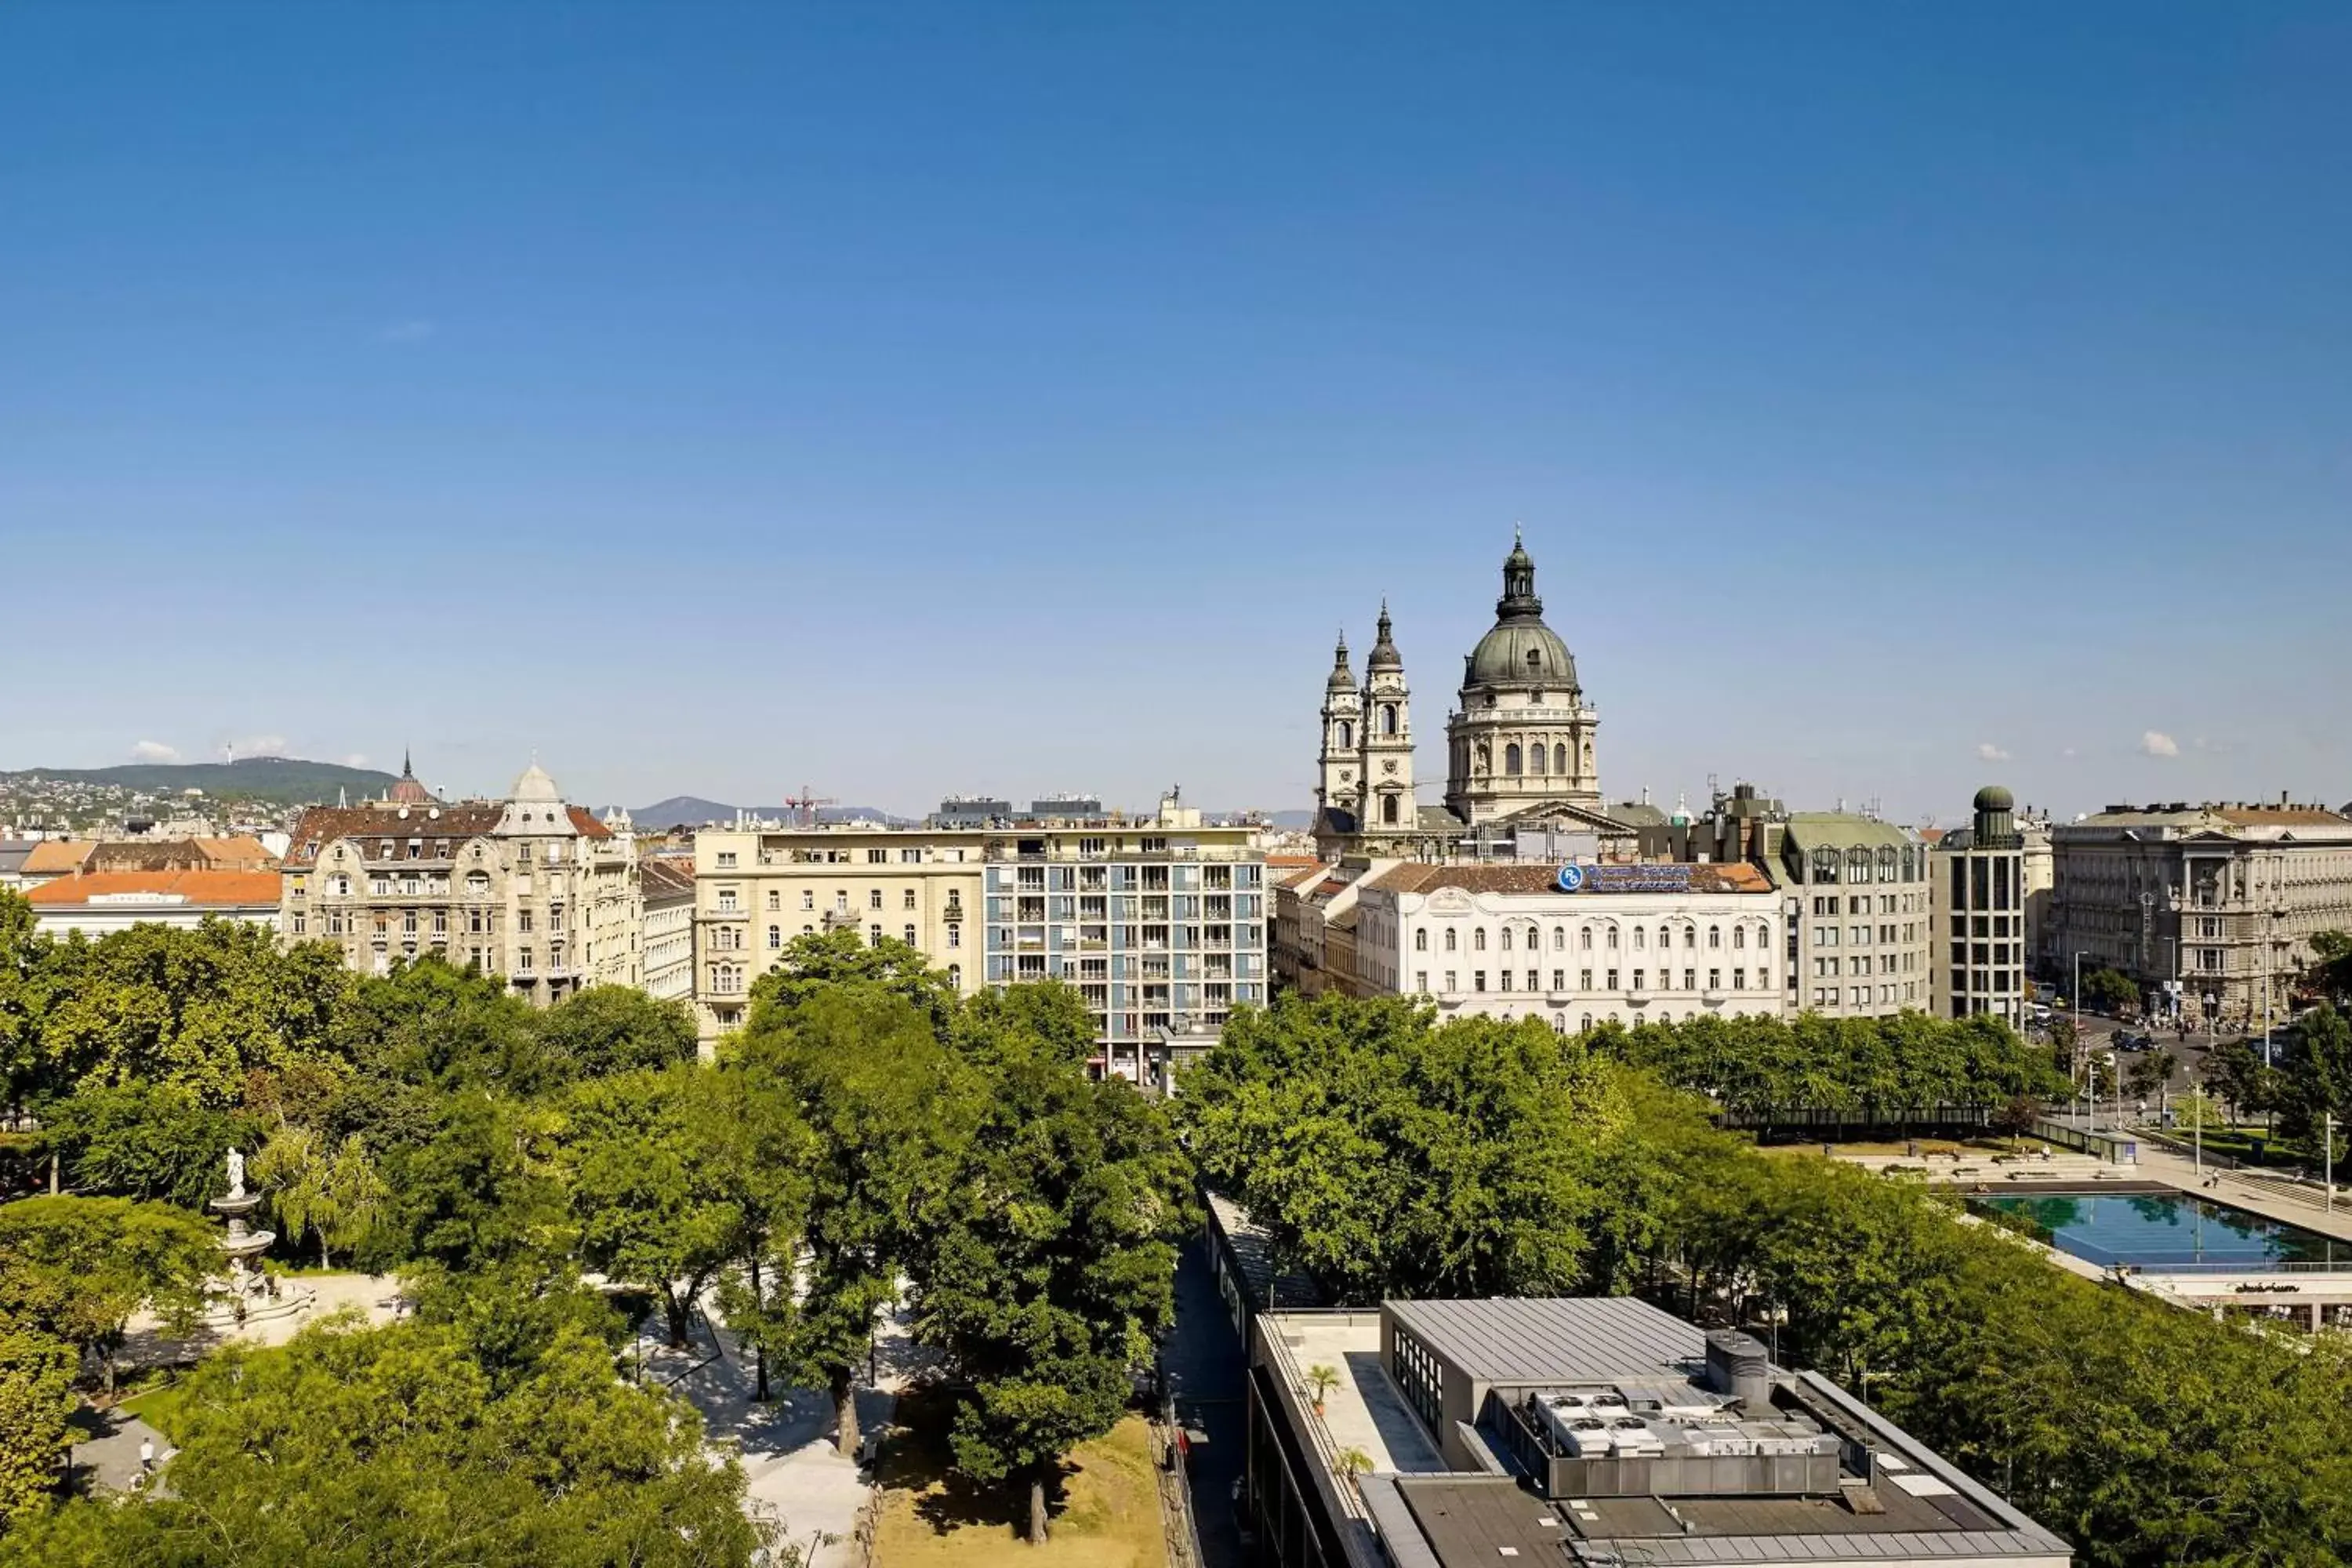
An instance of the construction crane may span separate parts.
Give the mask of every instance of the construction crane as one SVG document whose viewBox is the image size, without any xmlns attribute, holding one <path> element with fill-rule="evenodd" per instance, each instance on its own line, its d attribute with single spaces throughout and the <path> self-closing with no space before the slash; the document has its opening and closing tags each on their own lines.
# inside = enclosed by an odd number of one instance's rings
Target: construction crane
<svg viewBox="0 0 2352 1568">
<path fill-rule="evenodd" d="M 804 827 L 814 827 L 817 822 L 817 811 L 820 806 L 838 804 L 836 797 L 819 797 L 813 795 L 813 786 L 804 783 L 798 795 L 786 795 L 782 803 L 798 816 L 799 825 Z"/>
</svg>

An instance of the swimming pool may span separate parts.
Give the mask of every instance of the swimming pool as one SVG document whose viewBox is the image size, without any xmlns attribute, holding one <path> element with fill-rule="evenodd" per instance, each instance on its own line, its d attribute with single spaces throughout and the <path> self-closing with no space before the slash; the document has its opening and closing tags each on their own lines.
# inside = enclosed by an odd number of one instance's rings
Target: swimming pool
<svg viewBox="0 0 2352 1568">
<path fill-rule="evenodd" d="M 2034 1236 L 2063 1252 L 2104 1267 L 2119 1264 L 2159 1271 L 2167 1268 L 2231 1268 L 2255 1272 L 2294 1265 L 2352 1268 L 2352 1242 L 2338 1241 L 2285 1223 L 2184 1194 L 2046 1194 L 1976 1197 L 1968 1200 L 1971 1212 L 2001 1214 L 2021 1221 Z"/>
</svg>

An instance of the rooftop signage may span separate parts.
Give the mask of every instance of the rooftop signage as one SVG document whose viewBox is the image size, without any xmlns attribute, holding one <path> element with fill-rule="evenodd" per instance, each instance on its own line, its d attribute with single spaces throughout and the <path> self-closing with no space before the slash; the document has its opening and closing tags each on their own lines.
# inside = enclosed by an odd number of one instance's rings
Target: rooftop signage
<svg viewBox="0 0 2352 1568">
<path fill-rule="evenodd" d="M 1692 890 L 1692 866 L 1685 864 L 1643 865 L 1601 865 L 1582 866 L 1570 864 L 1561 866 L 1555 881 L 1559 890 L 1565 893 L 1681 893 Z"/>
</svg>

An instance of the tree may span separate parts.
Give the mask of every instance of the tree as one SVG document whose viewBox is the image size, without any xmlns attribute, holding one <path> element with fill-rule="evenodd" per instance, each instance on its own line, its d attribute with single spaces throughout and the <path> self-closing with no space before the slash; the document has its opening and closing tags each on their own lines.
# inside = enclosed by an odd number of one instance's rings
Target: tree
<svg viewBox="0 0 2352 1568">
<path fill-rule="evenodd" d="M 2119 1013 L 2137 1005 L 2139 1000 L 2139 988 L 2125 974 L 2110 967 L 2102 966 L 2086 973 L 2083 978 L 2081 1001 L 2093 1010 L 2104 1013 Z"/>
<path fill-rule="evenodd" d="M 548 1114 L 471 1091 L 449 1098 L 446 1124 L 430 1142 L 398 1155 L 390 1185 L 394 1194 L 392 1223 L 404 1241 L 404 1258 L 459 1272 L 475 1271 L 568 1253 L 572 1246 Z"/>
<path fill-rule="evenodd" d="M 317 1236 L 321 1268 L 331 1267 L 331 1247 L 351 1248 L 362 1245 L 388 1215 L 391 1195 L 357 1135 L 331 1147 L 320 1134 L 301 1126 L 282 1125 L 259 1150 L 252 1164 L 255 1182 L 268 1194 L 272 1209 L 291 1242 L 298 1244 L 305 1232 Z"/>
<path fill-rule="evenodd" d="M 943 973 L 930 968 L 928 958 L 917 949 L 890 937 L 868 946 L 853 929 L 839 929 L 799 935 L 786 944 L 778 966 L 755 980 L 751 994 L 755 1025 L 763 1007 L 790 1012 L 845 986 L 879 987 L 912 1005 L 939 1031 L 943 1031 L 956 1006 L 955 994 Z"/>
<path fill-rule="evenodd" d="M 9 1559 L 27 1568 L 76 1568 L 91 1563 L 171 1563 L 191 1568 L 361 1568 L 389 1563 L 640 1564 L 646 1568 L 741 1568 L 775 1536 L 743 1517 L 740 1466 L 705 1456 L 695 1413 L 672 1396 L 615 1380 L 604 1344 L 575 1329 L 559 1329 L 523 1365 L 499 1375 L 478 1361 L 463 1333 L 447 1324 L 415 1321 L 372 1330 L 332 1320 L 274 1351 L 231 1349 L 204 1362 L 189 1379 L 168 1498 L 131 1502 L 74 1501 L 11 1539 Z"/>
<path fill-rule="evenodd" d="M 1339 1373 L 1334 1366 L 1318 1363 L 1308 1367 L 1306 1381 L 1315 1412 L 1320 1415 L 1329 1394 L 1341 1381 Z"/>
<path fill-rule="evenodd" d="M 1996 1130 L 2007 1132 L 2011 1136 L 2013 1149 L 2025 1134 L 2032 1131 L 2042 1114 L 2041 1103 L 2032 1097 L 2021 1094 L 2013 1097 L 1996 1111 L 1993 1124 Z"/>
<path fill-rule="evenodd" d="M 2332 1114 L 2339 1127 L 2352 1119 L 2352 1025 L 2328 1003 L 2322 1003 L 2299 1021 L 2296 1044 L 2276 1073 L 2273 1101 L 2283 1115 L 2283 1129 L 2289 1136 L 2316 1143 L 2327 1117 Z"/>
<path fill-rule="evenodd" d="M 656 999 L 642 991 L 624 985 L 597 985 L 577 993 L 533 1017 L 537 1036 L 580 1078 L 599 1078 L 630 1070 L 660 1068 L 694 1058 L 697 1048 L 696 1028 L 684 1004 Z"/>
<path fill-rule="evenodd" d="M 186 1331 L 203 1303 L 205 1283 L 221 1259 L 214 1231 L 195 1216 L 171 1205 L 122 1199 L 45 1195 L 0 1205 L 0 1321 L 14 1321 L 66 1343 L 98 1363 L 110 1392 L 114 1382 L 114 1358 L 131 1314 L 147 1307 L 175 1330 Z"/>
<path fill-rule="evenodd" d="M 958 1407 L 950 1439 L 958 1468 L 978 1482 L 1026 1482 L 1030 1541 L 1042 1542 L 1046 1530 L 1046 1484 L 1071 1447 L 1109 1430 L 1129 1400 L 1133 1369 L 1149 1363 L 1153 1339 L 1172 1320 L 1175 1241 L 1186 1226 L 1189 1167 L 1160 1108 L 1123 1079 L 1092 1080 L 1048 1033 L 1029 1036 L 1015 1026 L 994 1035 L 983 1073 L 982 1112 L 957 1163 L 956 1179 L 932 1197 L 914 1265 L 914 1328 L 924 1342 L 939 1346 L 971 1391 Z"/>
<path fill-rule="evenodd" d="M 12 889 L 0 889 L 0 1074 L 4 1074 L 7 1103 L 17 1104 L 45 1088 L 47 1058 L 41 1044 L 41 1024 L 48 1005 L 47 986 L 51 940 L 38 932 L 36 915 L 25 899 Z"/>
<path fill-rule="evenodd" d="M 2177 1058 L 2168 1050 L 2153 1050 L 2135 1057 L 2126 1071 L 2126 1087 L 2127 1091 L 2141 1099 L 2156 1095 L 2168 1084 L 2179 1065 Z"/>
<path fill-rule="evenodd" d="M 573 1077 L 572 1061 L 542 1034 L 532 1009 L 493 977 L 458 969 L 431 956 L 394 965 L 386 975 L 361 977 L 334 1012 L 332 1037 L 337 1051 L 364 1076 L 448 1089 L 465 1088 L 528 1099 L 557 1090 Z"/>
<path fill-rule="evenodd" d="M 690 1313 L 710 1276 L 731 1258 L 743 1222 L 731 1195 L 716 1178 L 715 1157 L 727 1132 L 714 1122 L 712 1103 L 699 1089 L 713 1069 L 681 1061 L 662 1071 L 638 1070 L 585 1082 L 572 1095 L 570 1135 L 571 1199 L 584 1262 L 612 1278 L 652 1288 L 663 1300 L 670 1345 L 684 1349 L 690 1342 Z"/>
<path fill-rule="evenodd" d="M 194 1091 L 180 1084 L 140 1081 L 116 1086 L 95 1084 L 42 1107 L 42 1120 L 50 1142 L 73 1186 L 99 1194 L 171 1202 L 196 1211 L 216 1192 L 227 1149 L 253 1143 L 253 1124 L 234 1112 L 203 1104 Z"/>
<path fill-rule="evenodd" d="M 2352 934 L 2338 930 L 2315 933 L 2308 943 L 2314 958 L 2305 980 L 2312 989 L 2332 1003 L 2352 999 Z"/>
<path fill-rule="evenodd" d="M 699 1124 L 709 1128 L 709 1180 L 731 1205 L 735 1222 L 716 1292 L 729 1327 L 754 1356 L 754 1400 L 770 1399 L 770 1356 L 790 1352 L 794 1318 L 792 1286 L 807 1220 L 810 1193 L 809 1171 L 816 1157 L 815 1141 L 796 1110 L 789 1087 L 771 1072 L 731 1059 L 700 1079 L 709 1105 Z"/>
<path fill-rule="evenodd" d="M 67 1420 L 77 1404 L 71 1391 L 73 1357 L 68 1345 L 31 1329 L 0 1323 L 0 1531 L 41 1510 L 58 1479 L 59 1465 L 73 1438 Z"/>
<path fill-rule="evenodd" d="M 738 1061 L 785 1086 L 813 1142 L 802 1288 L 787 1331 L 773 1337 L 794 1377 L 825 1386 L 835 1407 L 837 1446 L 845 1456 L 857 1448 L 855 1384 L 871 1356 L 877 1314 L 896 1297 L 917 1214 L 955 1178 L 953 1157 L 971 1114 L 952 1061 L 936 1036 L 931 1019 L 895 984 L 854 981 L 808 990 L 789 1002 L 780 995 L 759 1008 L 734 1049 Z"/>
</svg>

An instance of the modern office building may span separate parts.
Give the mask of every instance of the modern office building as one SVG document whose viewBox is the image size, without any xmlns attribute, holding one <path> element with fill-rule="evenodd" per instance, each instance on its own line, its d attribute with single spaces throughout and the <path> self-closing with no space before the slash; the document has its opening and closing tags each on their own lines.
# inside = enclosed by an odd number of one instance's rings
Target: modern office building
<svg viewBox="0 0 2352 1568">
<path fill-rule="evenodd" d="M 1462 865 L 1404 861 L 1355 883 L 1354 968 L 1366 994 L 1422 995 L 1434 1000 L 1444 1016 L 1482 1015 L 1507 1019 L 1538 1017 L 1564 1031 L 1579 1032 L 1601 1023 L 1685 1022 L 1702 1016 L 1782 1015 L 1782 900 L 1764 871 L 1749 864 Z"/>
<path fill-rule="evenodd" d="M 2253 1027 L 2285 1014 L 2295 978 L 2311 962 L 2310 938 L 2323 931 L 2352 930 L 2352 818 L 2321 805 L 2292 803 L 2283 795 L 2276 803 L 2119 805 L 2052 830 L 2054 872 L 2050 958 L 2057 973 L 2105 965 L 2134 978 L 2150 1006 L 2161 1007 L 2168 981 L 2179 979 L 2184 1020 Z"/>
<path fill-rule="evenodd" d="M 1821 1374 L 1773 1366 L 1763 1345 L 1744 1332 L 1706 1332 L 1635 1299 L 1388 1301 L 1375 1310 L 1273 1310 L 1256 1316 L 1249 1338 L 1247 1448 L 1242 1505 L 1252 1531 L 1251 1568 L 1504 1568 L 1505 1564 L 1679 1568 L 1771 1563 L 1776 1568 L 2066 1568 L 2070 1545 Z"/>
<path fill-rule="evenodd" d="M 1927 847 L 1900 827 L 1870 816 L 1843 813 L 1798 813 L 1788 814 L 1777 833 L 1778 875 L 1788 913 L 1787 973 L 1790 1014 L 1811 1011 L 1832 1017 L 1888 1016 L 1907 1009 L 1926 1010 L 1933 1005 L 1932 916 Z"/>
<path fill-rule="evenodd" d="M 554 1003 L 594 983 L 640 984 L 641 905 L 634 831 L 624 815 L 603 819 L 565 801 L 552 778 L 533 763 L 503 801 L 438 802 L 417 786 L 401 798 L 305 811 L 297 825 L 283 868 L 279 931 L 288 939 L 336 944 L 352 968 L 382 974 L 396 960 L 431 955 L 502 977 L 516 994 L 539 1005 Z"/>
<path fill-rule="evenodd" d="M 1015 818 L 985 826 L 896 828 L 864 826 L 704 830 L 697 835 L 697 1007 L 707 1040 L 742 1023 L 751 981 L 778 963 L 793 936 L 845 928 L 871 943 L 890 938 L 918 948 L 966 994 L 982 985 L 1057 977 L 1076 986 L 1097 1019 L 1101 1070 L 1149 1082 L 1152 1047 L 1165 1034 L 1221 1026 L 1233 1005 L 1265 999 L 1268 918 L 1264 859 L 1254 824 L 1211 824 L 1171 795 L 1153 815 Z"/>
<path fill-rule="evenodd" d="M 2018 825 L 2012 795 L 2000 785 L 1988 785 L 1975 795 L 1971 826 L 1945 835 L 1929 851 L 1931 907 L 1937 956 L 1932 968 L 1934 1012 L 1951 1019 L 1989 1013 L 2021 1029 L 2026 1025 L 2032 952 L 2028 929 L 2029 891 L 2026 879 L 2025 836 Z"/>
</svg>

